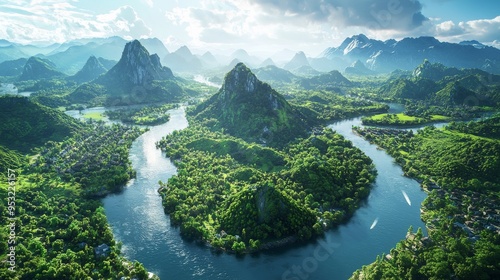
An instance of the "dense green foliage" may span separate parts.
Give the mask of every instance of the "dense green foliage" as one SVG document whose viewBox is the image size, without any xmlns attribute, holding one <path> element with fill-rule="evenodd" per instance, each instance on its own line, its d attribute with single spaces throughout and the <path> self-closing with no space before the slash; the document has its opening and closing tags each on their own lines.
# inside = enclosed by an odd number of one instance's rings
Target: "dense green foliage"
<svg viewBox="0 0 500 280">
<path fill-rule="evenodd" d="M 81 124 L 76 120 L 68 116 L 63 113 L 46 107 L 33 102 L 24 97 L 5 96 L 0 98 L 0 118 L 3 122 L 0 122 L 0 145 L 4 146 L 10 149 L 17 150 L 25 153 L 30 151 L 30 149 L 41 145 L 49 140 L 56 141 L 61 141 L 66 137 L 81 127 Z"/>
<path fill-rule="evenodd" d="M 475 122 L 476 121 L 466 122 L 453 122 L 447 127 L 451 130 L 459 131 L 459 132 L 471 134 L 478 136 L 495 138 L 496 139 L 500 139 L 500 114 L 496 114 L 490 118 Z"/>
<path fill-rule="evenodd" d="M 359 132 L 369 140 L 373 141 L 387 150 L 402 166 L 407 175 L 427 181 L 431 178 L 440 185 L 448 189 L 473 189 L 477 191 L 486 190 L 500 190 L 500 179 L 497 175 L 500 170 L 500 142 L 496 140 L 453 131 L 448 129 L 443 130 L 427 127 L 414 136 L 412 132 L 400 132 L 388 130 L 368 129 Z"/>
<path fill-rule="evenodd" d="M 99 201 L 95 200 L 82 199 L 77 188 L 74 183 L 70 184 L 62 182 L 58 177 L 51 174 L 33 173 L 17 173 L 14 220 L 7 216 L 7 181 L 3 179 L 0 185 L 0 196 L 2 200 L 0 207 L 1 214 L 0 219 L 0 239 L 4 242 L 0 243 L 0 256 L 6 260 L 6 254 L 11 254 L 10 247 L 6 246 L 12 223 L 15 223 L 15 243 L 8 246 L 15 246 L 15 271 L 9 271 L 10 264 L 4 263 L 0 271 L 0 279 L 109 279 L 123 276 L 147 279 L 147 273 L 143 266 L 138 263 L 129 263 L 120 256 L 120 246 L 114 241 L 112 233 L 107 223 L 106 217 Z M 107 256 L 100 256 L 95 253 L 95 248 L 103 243 L 111 247 L 110 252 Z"/>
<path fill-rule="evenodd" d="M 388 80 L 387 83 L 381 86 L 378 93 L 381 96 L 392 98 L 401 99 L 424 100 L 432 104 L 438 105 L 477 106 L 496 106 L 500 101 L 500 95 L 498 91 L 500 84 L 500 76 L 491 74 L 477 69 L 463 69 L 449 68 L 437 63 L 433 64 L 425 61 L 415 69 L 412 75 L 399 77 Z"/>
<path fill-rule="evenodd" d="M 13 169 L 20 168 L 24 163 L 25 165 L 26 160 L 23 155 L 18 152 L 9 149 L 3 146 L 0 146 L 0 179 L 5 179 L 7 178 L 6 174 L 7 174 L 8 169 Z"/>
<path fill-rule="evenodd" d="M 115 125 L 109 126 L 102 123 L 90 123 L 80 130 L 72 137 L 60 142 L 51 141 L 41 148 L 39 153 L 33 160 L 27 170 L 36 173 L 54 173 L 66 182 L 78 183 L 82 187 L 84 196 L 100 196 L 119 189 L 131 178 L 135 176 L 128 158 L 128 152 L 133 140 L 144 132 L 138 128 Z"/>
<path fill-rule="evenodd" d="M 498 175 L 500 171 L 500 142 L 497 134 L 498 116 L 476 123 L 455 123 L 442 130 L 426 128 L 415 135 L 411 132 L 382 129 L 355 129 L 358 133 L 386 149 L 403 167 L 407 175 L 420 179 L 429 194 L 422 206 L 422 216 L 430 235 L 424 239 L 420 232 L 408 235 L 406 240 L 400 241 L 387 257 L 382 256 L 374 263 L 355 272 L 351 279 L 498 279 L 500 275 L 500 215 L 496 209 L 500 196 L 500 181 Z"/>
<path fill-rule="evenodd" d="M 173 104 L 165 104 L 163 105 L 146 106 L 138 109 L 130 109 L 130 108 L 114 110 L 108 110 L 105 114 L 112 120 L 119 120 L 125 123 L 140 125 L 155 125 L 167 122 L 169 119 L 169 115 L 167 111 L 174 108 L 179 105 Z"/>
<path fill-rule="evenodd" d="M 321 91 L 297 91 L 292 94 L 286 95 L 290 103 L 296 105 L 302 113 L 316 120 L 320 123 L 354 117 L 364 114 L 371 113 L 377 113 L 386 112 L 389 106 L 369 101 L 365 99 L 344 96 L 333 92 L 319 90 Z"/>
<path fill-rule="evenodd" d="M 25 98 L 13 97 L 5 97 L 0 99 L 3 123 L 23 128 L 29 133 L 21 134 L 19 130 L 2 129 L 2 140 L 8 139 L 7 146 L 0 146 L 0 197 L 2 201 L 0 205 L 0 239 L 4 241 L 0 245 L 0 258 L 9 260 L 15 258 L 14 271 L 10 271 L 11 263 L 4 263 L 0 271 L 0 279 L 96 279 L 127 278 L 148 279 L 147 271 L 141 264 L 128 262 L 120 254 L 120 245 L 115 243 L 100 201 L 87 197 L 101 195 L 120 188 L 134 175 L 128 159 L 128 151 L 133 140 L 142 133 L 141 129 L 116 125 L 110 126 L 95 122 L 81 123 L 57 111 L 34 103 Z M 96 250 L 100 245 L 109 247 L 109 251 L 101 254 Z M 9 147 L 21 147 L 20 152 L 12 150 Z"/>
<path fill-rule="evenodd" d="M 298 239 L 307 239 L 340 222 L 352 214 L 359 204 L 369 194 L 369 186 L 374 178 L 372 162 L 349 142 L 330 130 L 325 130 L 288 146 L 281 150 L 258 146 L 220 132 L 211 131 L 202 126 L 191 123 L 190 127 L 180 132 L 175 132 L 161 140 L 158 144 L 175 163 L 178 168 L 178 174 L 170 179 L 161 189 L 166 212 L 170 214 L 172 222 L 181 226 L 181 234 L 188 238 L 205 240 L 215 247 L 239 252 L 257 250 L 280 245 Z M 287 241 L 280 242 L 284 237 Z"/>
</svg>

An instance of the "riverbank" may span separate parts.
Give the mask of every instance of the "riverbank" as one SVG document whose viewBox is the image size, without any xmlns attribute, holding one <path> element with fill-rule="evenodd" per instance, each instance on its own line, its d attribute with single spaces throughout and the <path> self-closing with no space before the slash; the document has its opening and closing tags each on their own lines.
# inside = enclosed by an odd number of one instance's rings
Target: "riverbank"
<svg viewBox="0 0 500 280">
<path fill-rule="evenodd" d="M 124 244 L 122 251 L 128 259 L 136 259 L 161 278 L 219 280 L 239 279 L 243 280 L 264 279 L 281 279 L 286 272 L 296 266 L 300 267 L 304 261 L 314 257 L 316 252 L 323 256 L 323 245 L 334 250 L 323 261 L 319 262 L 316 270 L 306 273 L 312 279 L 347 279 L 358 268 L 370 262 L 382 252 L 388 252 L 406 233 L 409 226 L 423 227 L 417 207 L 409 206 L 401 194 L 402 188 L 412 200 L 412 205 L 419 205 L 425 196 L 416 182 L 402 176 L 401 167 L 393 165 L 393 159 L 366 141 L 352 133 L 352 126 L 361 124 L 360 118 L 341 121 L 329 126 L 350 141 L 372 159 L 379 174 L 374 183 L 369 196 L 354 213 L 349 221 L 327 231 L 313 242 L 292 242 L 287 245 L 237 257 L 232 254 L 219 254 L 196 242 L 185 241 L 180 235 L 178 227 L 173 227 L 169 216 L 164 213 L 158 190 L 158 181 L 166 182 L 169 177 L 177 173 L 175 166 L 154 145 L 166 134 L 187 127 L 187 121 L 182 110 L 176 109 L 170 112 L 172 118 L 165 124 L 153 127 L 134 142 L 130 154 L 133 168 L 137 171 L 137 178 L 129 183 L 122 193 L 108 195 L 103 201 L 107 217 L 116 239 Z M 371 228 L 376 217 L 379 223 Z"/>
</svg>

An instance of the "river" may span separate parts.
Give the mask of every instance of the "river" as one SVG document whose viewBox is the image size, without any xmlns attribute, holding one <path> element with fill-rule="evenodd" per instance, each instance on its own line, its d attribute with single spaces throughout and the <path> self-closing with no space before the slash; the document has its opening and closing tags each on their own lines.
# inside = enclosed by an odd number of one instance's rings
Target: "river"
<svg viewBox="0 0 500 280">
<path fill-rule="evenodd" d="M 103 201 L 107 217 L 117 241 L 121 241 L 123 245 L 122 251 L 128 259 L 141 261 L 148 270 L 165 279 L 330 279 L 347 279 L 357 269 L 374 261 L 377 255 L 388 252 L 399 240 L 403 239 L 410 225 L 416 229 L 425 226 L 420 219 L 419 207 L 426 195 L 420 188 L 418 182 L 402 176 L 402 169 L 385 153 L 353 133 L 351 129 L 352 125 L 360 125 L 360 118 L 342 121 L 329 126 L 351 141 L 374 161 L 378 174 L 368 199 L 364 204 L 347 223 L 327 232 L 323 237 L 305 244 L 296 244 L 288 247 L 240 257 L 227 254 L 218 254 L 205 246 L 181 240 L 178 228 L 171 227 L 168 215 L 164 214 L 161 202 L 161 198 L 157 192 L 159 180 L 166 182 L 168 178 L 177 173 L 176 169 L 170 161 L 161 151 L 155 148 L 155 142 L 175 130 L 186 128 L 188 124 L 182 107 L 171 111 L 171 117 L 168 123 L 153 127 L 134 142 L 130 152 L 130 157 L 138 178 L 131 180 L 122 192 L 107 196 Z"/>
</svg>

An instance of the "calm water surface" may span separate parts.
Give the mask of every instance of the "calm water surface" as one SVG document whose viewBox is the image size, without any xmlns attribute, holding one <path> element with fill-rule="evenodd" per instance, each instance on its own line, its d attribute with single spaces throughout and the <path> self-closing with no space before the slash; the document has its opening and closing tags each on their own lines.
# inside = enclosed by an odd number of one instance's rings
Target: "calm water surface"
<svg viewBox="0 0 500 280">
<path fill-rule="evenodd" d="M 387 154 L 351 132 L 352 125 L 360 125 L 360 118 L 339 122 L 329 126 L 351 141 L 374 161 L 378 174 L 377 178 L 367 202 L 359 209 L 348 223 L 326 233 L 324 237 L 305 244 L 297 244 L 288 248 L 264 252 L 256 255 L 248 255 L 241 257 L 225 254 L 216 254 L 207 247 L 184 241 L 180 238 L 179 230 L 170 225 L 169 217 L 165 215 L 161 203 L 161 198 L 157 192 L 159 180 L 166 182 L 168 178 L 177 173 L 176 169 L 167 157 L 155 148 L 155 142 L 175 130 L 185 129 L 188 125 L 183 108 L 171 110 L 171 118 L 168 123 L 154 127 L 134 142 L 130 154 L 133 167 L 137 172 L 137 178 L 129 182 L 123 192 L 106 197 L 103 202 L 107 217 L 117 240 L 123 243 L 123 252 L 128 259 L 141 261 L 147 269 L 165 279 L 326 279 L 346 279 L 358 268 L 375 260 L 376 256 L 388 252 L 399 240 L 403 239 L 410 225 L 415 228 L 424 227 L 419 215 L 420 204 L 426 196 L 417 182 L 402 176 L 402 170 Z M 407 194 L 408 202 L 403 194 Z"/>
</svg>

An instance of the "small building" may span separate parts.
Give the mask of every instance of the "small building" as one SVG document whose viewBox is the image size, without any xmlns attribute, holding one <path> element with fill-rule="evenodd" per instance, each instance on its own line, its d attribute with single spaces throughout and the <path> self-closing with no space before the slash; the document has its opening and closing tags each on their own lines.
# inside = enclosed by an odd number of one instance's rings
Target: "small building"
<svg viewBox="0 0 500 280">
<path fill-rule="evenodd" d="M 95 247 L 95 253 L 97 257 L 105 257 L 109 255 L 110 251 L 110 247 L 106 244 L 102 243 L 104 244 L 98 245 L 100 246 Z"/>
</svg>

